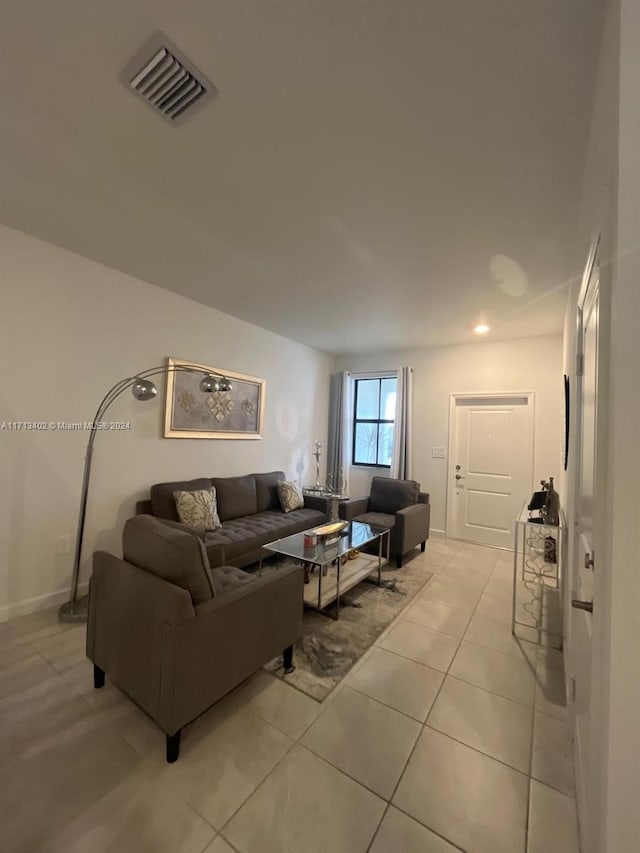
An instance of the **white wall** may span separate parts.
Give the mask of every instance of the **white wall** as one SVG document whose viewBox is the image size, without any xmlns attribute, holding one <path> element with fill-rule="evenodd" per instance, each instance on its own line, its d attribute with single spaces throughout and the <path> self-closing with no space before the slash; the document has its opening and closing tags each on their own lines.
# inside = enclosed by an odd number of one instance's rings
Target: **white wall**
<svg viewBox="0 0 640 853">
<path fill-rule="evenodd" d="M 515 391 L 535 391 L 535 427 L 534 482 L 549 475 L 561 477 L 563 389 L 562 374 L 562 340 L 560 336 L 542 337 L 496 342 L 488 341 L 470 345 L 417 349 L 399 352 L 340 356 L 336 362 L 339 370 L 360 371 L 393 370 L 405 364 L 414 368 L 414 476 L 431 495 L 432 512 L 431 521 L 432 529 L 437 532 L 445 529 L 448 460 L 432 459 L 432 446 L 448 446 L 450 397 L 451 393 Z M 368 493 L 369 482 L 376 469 L 351 468 L 351 495 L 356 496 Z"/>
<path fill-rule="evenodd" d="M 617 256 L 611 302 L 611 342 L 609 375 L 608 474 L 606 494 L 608 535 L 605 570 L 610 566 L 612 584 L 610 602 L 609 736 L 607 747 L 609 788 L 607 800 L 606 853 L 638 850 L 640 835 L 640 811 L 638 804 L 640 777 L 640 552 L 638 536 L 640 528 L 640 459 L 638 433 L 640 418 L 640 351 L 638 329 L 640 314 L 640 104 L 638 96 L 640 89 L 640 6 L 636 0 L 622 0 L 620 27 L 620 81 L 617 222 Z"/>
<path fill-rule="evenodd" d="M 8 228 L 0 227 L 0 426 L 3 421 L 90 421 L 102 396 L 115 381 L 173 356 L 266 378 L 266 415 L 262 440 L 190 440 L 161 438 L 162 392 L 154 402 L 138 403 L 129 395 L 120 397 L 110 410 L 107 419 L 131 421 L 131 432 L 101 433 L 96 441 L 84 553 L 88 556 L 97 547 L 119 552 L 121 527 L 153 482 L 198 476 L 231 475 L 282 468 L 293 477 L 301 457 L 309 467 L 313 439 L 326 440 L 329 377 L 333 359 L 321 353 Z M 64 600 L 70 582 L 72 554 L 56 556 L 56 538 L 69 533 L 73 542 L 87 432 L 14 432 L 0 429 L 0 619 L 52 602 L 51 593 Z M 89 556 L 84 557 L 82 578 L 88 578 Z"/>
</svg>

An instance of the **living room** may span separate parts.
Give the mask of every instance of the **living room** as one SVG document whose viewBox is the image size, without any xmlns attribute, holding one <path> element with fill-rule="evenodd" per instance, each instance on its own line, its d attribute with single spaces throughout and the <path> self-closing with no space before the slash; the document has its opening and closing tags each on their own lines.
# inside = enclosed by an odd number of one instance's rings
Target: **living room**
<svg viewBox="0 0 640 853">
<path fill-rule="evenodd" d="M 0 774 L 15 787 L 1 798 L 6 850 L 173 850 L 187 853 L 435 850 L 633 852 L 635 841 L 633 735 L 630 636 L 640 636 L 632 605 L 637 585 L 630 519 L 634 511 L 635 333 L 635 129 L 633 38 L 640 26 L 628 1 L 535 9 L 526 3 L 460 12 L 406 3 L 287 4 L 251 2 L 212 7 L 161 2 L 4 4 L 1 65 L 7 85 L 1 135 L 0 265 L 2 366 L 0 541 L 0 716 L 5 722 Z M 175 440 L 164 435 L 166 374 L 156 377 L 157 398 L 143 403 L 124 393 L 111 405 L 107 419 L 124 427 L 96 435 L 77 593 L 87 594 L 94 551 L 123 555 L 123 530 L 154 483 L 279 471 L 303 489 L 331 480 L 330 380 L 342 371 L 362 380 L 413 368 L 411 478 L 429 495 L 430 523 L 425 553 L 413 546 L 394 576 L 410 593 L 411 619 L 398 606 L 378 635 L 358 648 L 357 660 L 322 702 L 265 669 L 187 726 L 178 762 L 166 767 L 162 731 L 110 678 L 95 691 L 80 626 L 58 623 L 56 609 L 70 597 L 87 430 L 12 428 L 11 424 L 87 423 L 109 387 L 171 357 L 265 382 L 259 439 Z M 553 475 L 569 521 L 578 516 L 576 323 L 583 274 L 598 227 L 603 296 L 600 446 L 602 472 L 594 540 L 615 570 L 595 591 L 606 620 L 594 614 L 592 719 L 585 736 L 570 680 L 581 670 L 568 576 L 564 607 L 565 655 L 538 647 L 523 701 L 514 663 L 503 689 L 464 669 L 463 647 L 491 648 L 477 638 L 495 591 L 511 582 L 512 553 L 452 537 L 454 395 L 533 395 L 530 491 Z M 158 30 L 219 90 L 174 129 L 130 87 L 123 73 Z M 355 464 L 350 441 L 341 483 L 352 499 L 370 495 L 373 476 L 389 477 L 391 468 Z M 391 632 L 406 624 L 437 635 L 425 658 L 392 648 Z M 354 618 L 368 625 L 367 599 L 345 597 L 340 620 L 326 619 L 327 631 L 346 631 Z M 513 649 L 509 621 L 498 616 L 500 655 L 530 668 L 531 642 Z M 423 776 L 426 759 L 440 763 L 442 787 Z M 479 696 L 475 721 L 457 719 L 469 697 Z M 379 744 L 367 758 L 354 721 L 361 714 L 361 731 Z M 466 623 L 446 630 L 429 622 L 435 612 Z M 374 695 L 394 658 L 404 669 Z M 455 605 L 429 593 L 449 583 Z M 420 674 L 419 709 L 407 684 Z M 591 743 L 590 763 L 576 745 L 583 736 Z M 616 186 L 605 214 L 602 185 Z M 473 784 L 496 791 L 472 797 Z M 484 713 L 481 699 L 502 705 Z"/>
</svg>

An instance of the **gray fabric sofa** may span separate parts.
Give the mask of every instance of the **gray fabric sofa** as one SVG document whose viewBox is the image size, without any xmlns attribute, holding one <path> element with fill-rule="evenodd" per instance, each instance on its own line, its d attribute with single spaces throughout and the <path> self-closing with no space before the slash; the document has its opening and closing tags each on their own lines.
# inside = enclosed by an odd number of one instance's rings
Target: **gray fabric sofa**
<svg viewBox="0 0 640 853">
<path fill-rule="evenodd" d="M 405 555 L 419 544 L 424 552 L 429 535 L 430 521 L 429 493 L 420 492 L 420 484 L 413 480 L 404 480 L 373 476 L 368 497 L 344 500 L 340 503 L 339 512 L 341 518 L 363 522 L 390 530 L 390 555 L 395 556 L 398 568 L 401 567 Z"/>
<path fill-rule="evenodd" d="M 286 479 L 284 472 L 275 471 L 228 478 L 200 478 L 189 481 L 161 483 L 153 485 L 150 490 L 150 500 L 137 502 L 136 513 L 153 515 L 174 528 L 195 534 L 203 541 L 211 567 L 230 565 L 242 568 L 259 560 L 262 546 L 271 541 L 302 531 L 328 521 L 328 507 L 326 498 L 305 495 L 303 508 L 286 513 L 282 511 L 277 491 L 277 481 Z M 223 526 L 215 531 L 194 530 L 181 523 L 177 514 L 173 492 L 180 490 L 191 491 L 212 488 L 216 489 L 218 513 Z"/>
<path fill-rule="evenodd" d="M 101 688 L 107 676 L 158 724 L 167 736 L 167 761 L 174 762 L 179 756 L 181 729 L 266 663 L 282 652 L 285 672 L 292 672 L 292 645 L 300 637 L 303 606 L 303 573 L 298 567 L 282 568 L 260 577 L 229 566 L 210 569 L 202 539 L 143 514 L 127 521 L 123 533 L 123 560 L 103 551 L 95 552 L 90 586 L 87 634 L 87 655 L 94 665 L 94 687 Z"/>
</svg>

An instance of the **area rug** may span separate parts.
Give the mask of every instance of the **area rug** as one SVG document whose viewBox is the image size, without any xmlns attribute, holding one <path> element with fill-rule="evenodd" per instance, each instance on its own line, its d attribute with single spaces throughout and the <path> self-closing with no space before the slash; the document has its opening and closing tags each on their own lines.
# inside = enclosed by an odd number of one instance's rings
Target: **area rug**
<svg viewBox="0 0 640 853">
<path fill-rule="evenodd" d="M 339 620 L 306 608 L 303 617 L 302 637 L 294 647 L 295 672 L 286 676 L 286 683 L 321 702 L 344 677 L 399 613 L 425 586 L 434 575 L 418 555 L 398 570 L 394 564 L 386 564 L 382 571 L 383 587 L 364 580 L 341 598 Z M 264 668 L 276 676 L 283 677 L 281 658 L 269 662 Z M 327 607 L 327 613 L 335 613 L 335 604 Z"/>
</svg>

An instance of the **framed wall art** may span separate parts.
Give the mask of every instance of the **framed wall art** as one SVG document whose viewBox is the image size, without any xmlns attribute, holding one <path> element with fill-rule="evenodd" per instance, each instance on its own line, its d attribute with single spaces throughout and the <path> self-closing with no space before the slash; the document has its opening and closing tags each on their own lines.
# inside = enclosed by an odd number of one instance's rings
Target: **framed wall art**
<svg viewBox="0 0 640 853">
<path fill-rule="evenodd" d="M 206 371 L 229 382 L 223 384 L 223 390 L 215 390 L 205 393 L 199 388 L 204 373 L 175 370 L 169 370 L 167 374 L 164 427 L 164 437 L 172 438 L 227 439 L 261 439 L 264 411 L 266 382 L 262 379 L 228 370 L 173 358 L 167 358 L 168 367 L 189 366 Z M 225 384 L 230 384 L 232 388 L 226 389 Z"/>
</svg>

